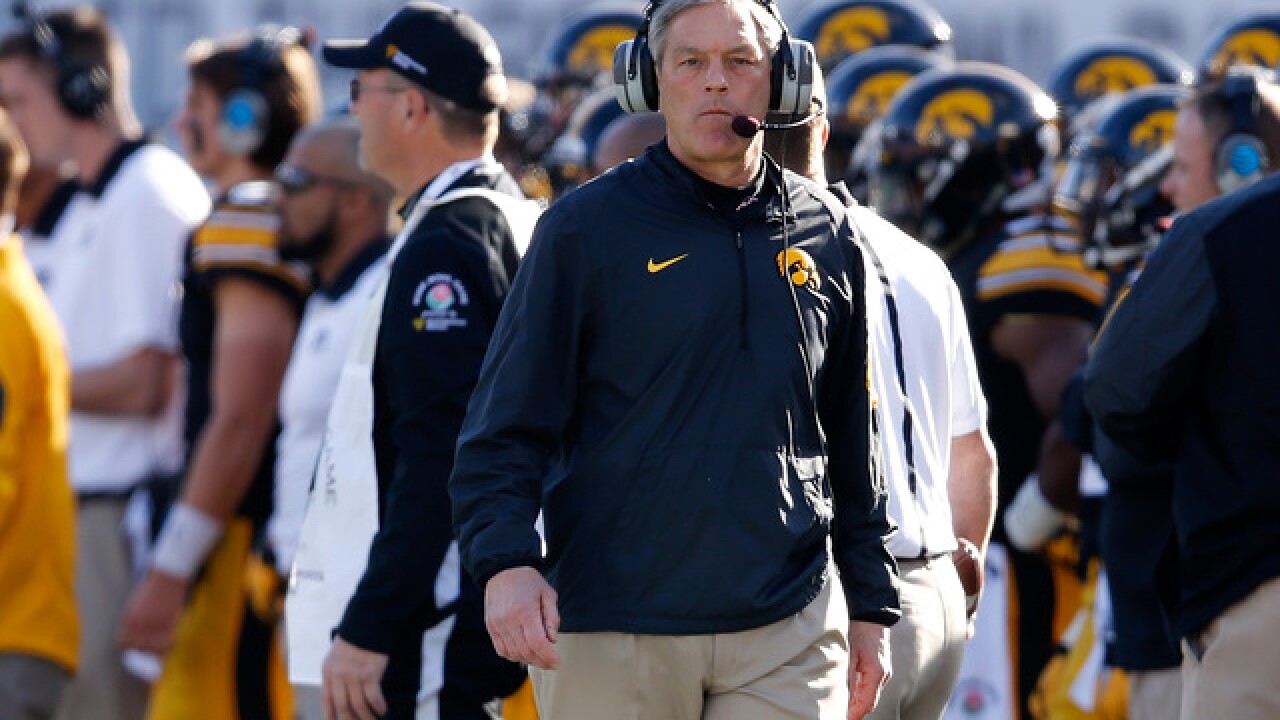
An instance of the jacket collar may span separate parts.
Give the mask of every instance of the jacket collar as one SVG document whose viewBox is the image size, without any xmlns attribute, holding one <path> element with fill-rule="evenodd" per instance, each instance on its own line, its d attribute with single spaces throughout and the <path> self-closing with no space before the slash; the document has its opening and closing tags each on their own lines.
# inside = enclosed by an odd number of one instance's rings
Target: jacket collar
<svg viewBox="0 0 1280 720">
<path fill-rule="evenodd" d="M 435 199 L 452 189 L 461 188 L 481 187 L 496 188 L 504 171 L 503 167 L 489 156 L 453 165 L 437 176 L 408 198 L 398 211 L 401 219 L 407 221 L 409 215 L 418 202 L 428 195 L 428 191 L 435 190 L 429 199 Z M 433 188 L 437 181 L 443 178 L 447 179 L 446 172 L 456 178 L 441 187 Z"/>
<path fill-rule="evenodd" d="M 120 143 L 108 158 L 101 171 L 93 183 L 84 189 L 96 199 L 101 197 L 111 182 L 119 172 L 125 161 L 135 152 L 149 143 L 145 138 Z"/>
<path fill-rule="evenodd" d="M 646 155 L 660 172 L 670 181 L 670 186 L 676 194 L 687 196 L 691 202 L 709 209 L 709 204 L 694 172 L 681 163 L 670 151 L 668 143 L 665 139 L 647 149 Z M 782 170 L 768 155 L 763 156 L 765 178 L 756 202 L 751 203 L 743 208 L 739 217 L 744 220 L 764 220 L 771 223 L 782 221 L 786 207 L 779 189 L 782 184 Z M 789 190 L 794 181 L 789 179 Z M 789 215 L 795 217 L 793 211 Z"/>
</svg>

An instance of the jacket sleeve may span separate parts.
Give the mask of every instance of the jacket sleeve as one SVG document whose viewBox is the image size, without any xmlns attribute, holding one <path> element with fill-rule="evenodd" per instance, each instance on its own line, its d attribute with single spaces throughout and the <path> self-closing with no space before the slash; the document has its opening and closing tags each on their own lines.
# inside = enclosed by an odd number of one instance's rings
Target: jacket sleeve
<svg viewBox="0 0 1280 720">
<path fill-rule="evenodd" d="M 535 525 L 541 503 L 542 482 L 554 454 L 558 451 L 575 404 L 582 320 L 587 305 L 582 298 L 581 248 L 576 245 L 577 234 L 567 219 L 568 209 L 555 206 L 541 218 L 499 321 L 459 438 L 449 491 L 453 505 L 453 521 L 465 566 L 482 588 L 497 573 L 516 566 L 540 567 L 543 553 Z"/>
<path fill-rule="evenodd" d="M 1175 455 L 1190 404 L 1199 385 L 1197 379 L 1203 359 L 1203 341 L 1215 312 L 1217 299 L 1204 248 L 1204 233 L 1193 214 L 1177 220 L 1128 294 L 1120 300 L 1101 332 L 1085 369 L 1085 400 L 1098 426 L 1118 445 L 1147 461 L 1169 460 Z"/>
<path fill-rule="evenodd" d="M 840 228 L 850 281 L 844 321 L 832 331 L 826 364 L 820 376 L 819 415 L 827 435 L 829 457 L 828 468 L 834 503 L 833 545 L 836 564 L 845 593 L 851 619 L 891 626 L 900 618 L 896 563 L 884 544 L 893 528 L 887 516 L 887 489 L 879 457 L 878 430 L 869 397 L 870 375 L 868 337 L 864 287 L 866 280 L 863 263 L 849 223 Z"/>
<path fill-rule="evenodd" d="M 465 236 L 465 229 L 436 227 L 415 234 L 392 264 L 382 315 L 374 373 L 376 404 L 375 435 L 393 451 L 377 459 L 382 498 L 380 527 L 372 542 L 367 567 L 337 631 L 344 639 L 360 647 L 386 654 L 401 641 L 404 627 L 433 626 L 452 612 L 463 583 L 451 529 L 447 484 L 452 467 L 453 449 L 469 397 L 475 384 L 501 299 L 497 291 L 506 284 L 496 277 L 482 243 Z"/>
</svg>

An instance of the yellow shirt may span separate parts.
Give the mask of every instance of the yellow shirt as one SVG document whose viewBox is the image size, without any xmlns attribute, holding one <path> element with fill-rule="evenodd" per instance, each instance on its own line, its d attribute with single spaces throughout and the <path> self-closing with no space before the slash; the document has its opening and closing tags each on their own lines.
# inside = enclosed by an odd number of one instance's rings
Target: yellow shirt
<svg viewBox="0 0 1280 720">
<path fill-rule="evenodd" d="M 18 237 L 0 237 L 0 652 L 40 656 L 74 672 L 77 663 L 78 625 L 74 593 L 74 503 L 67 476 L 65 455 L 68 441 L 70 379 L 60 327 L 24 257 Z"/>
</svg>

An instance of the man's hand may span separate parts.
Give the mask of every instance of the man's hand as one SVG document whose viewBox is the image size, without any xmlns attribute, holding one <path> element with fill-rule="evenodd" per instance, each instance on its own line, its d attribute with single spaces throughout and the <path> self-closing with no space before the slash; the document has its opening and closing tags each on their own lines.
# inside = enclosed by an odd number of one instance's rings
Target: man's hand
<svg viewBox="0 0 1280 720">
<path fill-rule="evenodd" d="M 123 648 L 138 650 L 163 655 L 170 650 L 174 642 L 177 626 L 185 605 L 189 584 L 187 580 L 154 569 L 149 571 L 143 581 L 134 591 L 126 607 L 117 643 Z"/>
<path fill-rule="evenodd" d="M 324 663 L 322 674 L 325 720 L 375 720 L 389 712 L 381 688 L 381 681 L 388 664 L 388 656 L 358 648 L 339 637 L 335 637 L 332 647 Z"/>
<path fill-rule="evenodd" d="M 849 720 L 859 720 L 873 711 L 878 703 L 881 691 L 887 683 L 891 674 L 889 628 L 873 623 L 853 621 L 849 629 L 850 662 L 849 671 L 850 701 L 848 716 Z"/>
<path fill-rule="evenodd" d="M 545 670 L 554 670 L 559 666 L 560 660 L 552 645 L 556 642 L 560 619 L 556 605 L 556 593 L 536 569 L 529 567 L 516 567 L 501 572 L 490 579 L 485 589 L 485 621 L 498 655 L 513 661 L 530 664 Z"/>
<path fill-rule="evenodd" d="M 975 618 L 985 579 L 984 561 L 980 550 L 970 541 L 964 538 L 958 538 L 959 548 L 952 553 L 952 558 L 964 592 L 966 601 L 967 639 L 972 639 L 975 632 Z"/>
</svg>

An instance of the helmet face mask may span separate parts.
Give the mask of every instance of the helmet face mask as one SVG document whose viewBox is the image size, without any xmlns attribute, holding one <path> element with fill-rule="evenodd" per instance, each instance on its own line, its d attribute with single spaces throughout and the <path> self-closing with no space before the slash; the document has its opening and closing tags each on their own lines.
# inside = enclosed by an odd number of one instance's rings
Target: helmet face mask
<svg viewBox="0 0 1280 720">
<path fill-rule="evenodd" d="M 1088 147 L 1082 149 L 1073 155 L 1057 185 L 1053 200 L 1054 211 L 1070 220 L 1082 236 L 1087 238 L 1093 235 L 1099 216 L 1103 209 L 1103 195 L 1115 183 L 1117 170 L 1114 160 L 1105 152 L 1097 148 Z"/>
<path fill-rule="evenodd" d="M 1054 212 L 1073 221 L 1084 240 L 1083 252 L 1088 263 L 1096 267 L 1122 265 L 1143 255 L 1158 239 L 1162 222 L 1172 211 L 1172 204 L 1160 191 L 1160 183 L 1172 161 L 1171 138 L 1179 100 L 1186 95 L 1186 89 L 1168 85 L 1159 85 L 1132 91 L 1119 98 L 1099 117 L 1088 135 L 1077 140 L 1054 197 Z"/>
</svg>

